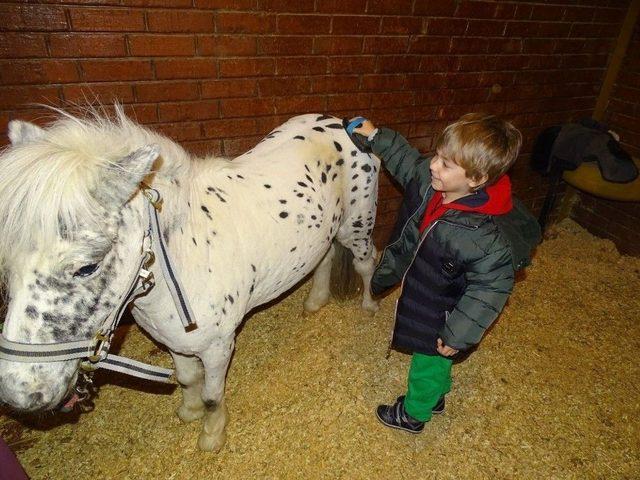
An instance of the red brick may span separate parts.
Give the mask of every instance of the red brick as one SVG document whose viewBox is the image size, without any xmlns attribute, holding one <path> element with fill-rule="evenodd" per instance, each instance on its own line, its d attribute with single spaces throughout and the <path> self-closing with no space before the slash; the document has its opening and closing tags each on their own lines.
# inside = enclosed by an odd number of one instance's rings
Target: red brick
<svg viewBox="0 0 640 480">
<path fill-rule="evenodd" d="M 499 39 L 495 38 L 488 39 L 488 43 L 489 41 L 488 51 L 495 54 L 506 53 L 522 53 L 522 39 L 516 38 L 504 38 Z"/>
<path fill-rule="evenodd" d="M 323 74 L 327 73 L 327 59 L 323 57 L 281 57 L 276 59 L 276 70 L 278 75 L 310 75 Z"/>
<path fill-rule="evenodd" d="M 313 51 L 313 44 L 314 38 L 309 36 L 274 36 L 270 37 L 258 37 L 258 53 L 261 55 L 300 55 L 311 54 Z"/>
<path fill-rule="evenodd" d="M 198 98 L 198 84 L 195 82 L 178 82 L 164 81 L 162 82 L 140 83 L 136 83 L 134 87 L 136 99 L 140 102 L 157 102 L 183 100 L 193 100 Z"/>
<path fill-rule="evenodd" d="M 33 32 L 38 31 L 45 31 L 68 30 L 64 9 L 59 7 L 49 6 L 8 5 L 0 5 L 0 18 L 2 18 L 2 29 L 6 31 L 13 31 L 20 30 Z"/>
<path fill-rule="evenodd" d="M 197 123 L 188 123 L 183 122 L 179 123 L 161 124 L 154 125 L 154 129 L 158 130 L 158 131 L 176 142 L 180 142 L 192 140 L 198 140 L 202 138 L 201 126 Z"/>
<path fill-rule="evenodd" d="M 219 61 L 220 71 L 220 77 L 233 77 L 256 76 L 260 76 L 273 75 L 275 71 L 275 63 L 273 58 L 244 58 L 240 59 L 224 59 Z"/>
<path fill-rule="evenodd" d="M 44 57 L 48 56 L 45 42 L 45 38 L 43 34 L 11 33 L 0 33 L 0 58 L 17 58 L 40 57 Z"/>
<path fill-rule="evenodd" d="M 153 79 L 153 73 L 150 62 L 142 60 L 96 60 L 92 61 L 81 61 L 82 76 L 83 80 L 88 81 L 148 80 Z"/>
<path fill-rule="evenodd" d="M 418 34 L 423 33 L 426 29 L 424 28 L 425 24 L 421 18 L 415 17 L 383 17 L 382 21 L 381 30 L 381 34 Z"/>
<path fill-rule="evenodd" d="M 446 75 L 444 73 L 444 86 L 451 88 L 467 88 L 477 86 L 480 78 L 485 72 L 480 74 L 476 73 L 456 72 L 447 72 Z"/>
<path fill-rule="evenodd" d="M 216 14 L 216 32 L 221 33 L 272 33 L 275 31 L 276 19 L 276 15 L 264 14 L 243 13 L 227 12 L 221 12 Z"/>
<path fill-rule="evenodd" d="M 544 20 L 555 21 L 560 20 L 564 17 L 565 11 L 565 6 L 543 5 L 534 5 L 531 17 L 530 16 L 531 20 Z"/>
<path fill-rule="evenodd" d="M 324 96 L 290 96 L 288 97 L 282 97 L 277 99 L 275 103 L 276 113 L 279 114 L 295 114 L 306 113 L 316 111 L 326 111 L 326 101 Z"/>
<path fill-rule="evenodd" d="M 391 56 L 379 56 L 376 69 L 376 73 L 395 73 L 406 72 L 406 73 L 418 71 L 421 62 L 421 58 L 425 58 L 424 56 L 408 55 L 395 55 Z"/>
<path fill-rule="evenodd" d="M 255 56 L 257 52 L 257 42 L 256 37 L 241 35 L 216 35 L 210 36 L 198 36 L 198 50 L 200 55 L 210 55 L 218 57 L 241 56 Z"/>
<path fill-rule="evenodd" d="M 366 9 L 366 0 L 317 0 L 316 3 L 318 12 L 335 14 L 342 13 L 353 13 L 355 14 L 364 13 Z"/>
<path fill-rule="evenodd" d="M 13 60 L 0 62 L 0 84 L 4 85 L 21 84 L 38 84 L 74 82 L 79 80 L 77 65 L 75 61 L 42 60 Z"/>
<path fill-rule="evenodd" d="M 581 39 L 556 39 L 556 45 L 554 51 L 555 54 L 568 53 L 580 53 L 584 51 L 585 40 Z"/>
<path fill-rule="evenodd" d="M 475 2 L 464 1 L 466 2 L 460 2 L 456 11 L 455 15 L 462 18 L 489 19 L 494 17 L 496 10 L 497 3 L 493 2 L 473 1 Z"/>
<path fill-rule="evenodd" d="M 620 25 L 624 19 L 626 14 L 627 9 L 607 8 L 596 8 L 595 13 L 594 20 L 598 22 L 607 23 L 611 23 L 616 25 Z"/>
<path fill-rule="evenodd" d="M 258 0 L 258 10 L 279 12 L 296 13 L 314 12 L 314 2 L 304 2 L 297 0 Z"/>
<path fill-rule="evenodd" d="M 307 93 L 311 93 L 311 78 L 307 77 L 275 77 L 273 78 L 265 78 L 258 81 L 259 94 L 261 97 L 278 96 L 286 96 Z"/>
<path fill-rule="evenodd" d="M 412 14 L 412 8 L 413 0 L 369 0 L 367 9 L 367 13 L 372 14 L 385 14 L 408 15 Z"/>
<path fill-rule="evenodd" d="M 435 55 L 429 56 L 426 55 L 421 57 L 420 62 L 419 68 L 413 70 L 413 72 L 419 71 L 420 72 L 445 72 L 451 70 L 455 66 L 456 58 L 452 56 L 439 56 Z"/>
<path fill-rule="evenodd" d="M 107 0 L 114 4 L 120 4 L 123 6 L 153 7 L 160 7 L 164 8 L 177 7 L 192 7 L 192 0 L 119 0 Z M 83 0 L 77 0 L 81 4 Z"/>
<path fill-rule="evenodd" d="M 330 32 L 331 22 L 331 16 L 311 15 L 279 15 L 277 19 L 277 32 L 285 35 L 296 34 L 305 34 L 309 35 L 326 34 Z"/>
<path fill-rule="evenodd" d="M 546 54 L 550 54 L 554 52 L 556 48 L 557 43 L 557 39 L 539 39 L 523 39 L 523 53 Z"/>
<path fill-rule="evenodd" d="M 412 92 L 394 92 L 392 93 L 378 93 L 372 97 L 371 108 L 399 107 L 415 105 L 415 94 Z"/>
<path fill-rule="evenodd" d="M 401 53 L 406 53 L 408 49 L 408 36 L 403 36 L 401 37 L 365 37 L 363 49 L 363 53 L 368 54 L 378 54 Z"/>
<path fill-rule="evenodd" d="M 328 96 L 327 101 L 327 111 L 349 110 L 354 112 L 354 114 L 366 109 L 370 108 L 372 95 L 368 93 L 362 93 L 358 94 L 341 94 Z"/>
<path fill-rule="evenodd" d="M 410 36 L 409 53 L 425 54 L 448 53 L 450 48 L 451 38 L 449 37 L 421 36 Z"/>
<path fill-rule="evenodd" d="M 538 31 L 538 22 L 531 22 L 515 21 L 513 22 L 508 22 L 506 26 L 505 33 L 505 37 L 524 37 L 535 36 Z"/>
<path fill-rule="evenodd" d="M 488 46 L 488 40 L 483 38 L 478 38 L 466 37 L 462 38 L 456 37 L 451 38 L 451 53 L 458 54 L 474 54 L 487 52 Z"/>
<path fill-rule="evenodd" d="M 538 26 L 536 33 L 537 36 L 542 37 L 565 37 L 569 36 L 571 29 L 571 24 L 567 23 L 555 22 L 540 22 Z"/>
<path fill-rule="evenodd" d="M 565 13 L 563 19 L 566 22 L 590 22 L 593 20 L 595 11 L 594 9 L 589 7 L 571 6 L 566 6 Z"/>
<path fill-rule="evenodd" d="M 257 89 L 257 81 L 254 79 L 240 79 L 223 80 L 208 80 L 202 82 L 202 98 L 217 98 L 240 97 L 252 97 L 256 95 Z"/>
<path fill-rule="evenodd" d="M 128 38 L 131 56 L 193 56 L 195 53 L 195 40 L 193 36 L 185 35 L 129 35 Z"/>
<path fill-rule="evenodd" d="M 232 157 L 238 156 L 253 148 L 261 139 L 260 135 L 255 137 L 245 138 L 231 139 L 227 139 L 223 140 L 223 147 L 224 155 Z"/>
<path fill-rule="evenodd" d="M 186 149 L 190 154 L 201 158 L 214 156 L 215 157 L 219 157 L 223 155 L 222 140 L 204 140 L 202 141 L 188 141 L 182 143 L 182 147 Z"/>
<path fill-rule="evenodd" d="M 194 0 L 194 5 L 196 8 L 209 9 L 240 10 L 250 10 L 255 8 L 255 0 Z"/>
<path fill-rule="evenodd" d="M 114 9 L 101 7 L 99 8 L 70 8 L 71 25 L 75 31 L 144 31 L 145 29 L 143 10 L 129 9 Z"/>
<path fill-rule="evenodd" d="M 407 88 L 415 90 L 418 89 L 438 89 L 444 87 L 446 83 L 445 80 L 446 78 L 444 74 L 438 74 L 431 73 L 427 74 L 412 74 L 408 76 L 407 81 Z M 364 83 L 364 77 L 363 80 Z"/>
<path fill-rule="evenodd" d="M 273 98 L 259 99 L 261 98 L 245 98 L 241 99 L 225 99 L 221 100 L 221 110 L 223 118 L 265 115 L 274 114 L 275 110 L 274 102 Z"/>
<path fill-rule="evenodd" d="M 36 103 L 51 104 L 57 104 L 60 99 L 60 87 L 44 86 L 46 87 L 22 86 L 11 87 L 4 86 L 0 90 L 0 109 L 6 109 L 23 108 L 28 105 L 31 106 Z"/>
<path fill-rule="evenodd" d="M 85 34 L 52 34 L 50 37 L 50 46 L 51 56 L 59 58 L 70 57 L 121 57 L 126 56 L 125 40 L 124 35 L 102 34 L 87 35 Z"/>
<path fill-rule="evenodd" d="M 132 104 L 124 104 L 124 111 L 127 116 L 132 119 L 138 123 L 143 124 L 149 124 L 158 122 L 157 110 L 156 106 L 147 104 L 148 105 Z"/>
<path fill-rule="evenodd" d="M 312 82 L 312 91 L 315 93 L 325 93 L 329 94 L 333 93 L 350 92 L 359 91 L 359 77 L 356 75 L 342 75 L 338 76 L 334 75 L 332 76 L 325 76 L 313 77 Z"/>
<path fill-rule="evenodd" d="M 149 30 L 153 32 L 158 32 L 203 33 L 214 32 L 214 13 L 198 11 L 172 10 L 156 11 L 150 10 L 147 14 Z"/>
<path fill-rule="evenodd" d="M 164 103 L 159 104 L 158 109 L 159 120 L 162 122 L 178 122 L 185 121 L 206 120 L 219 117 L 219 107 L 218 100 L 208 101 L 200 100 L 196 102 Z"/>
<path fill-rule="evenodd" d="M 514 18 L 517 10 L 517 5 L 508 3 L 497 3 L 496 8 L 495 14 L 495 18 L 502 19 L 509 19 Z"/>
<path fill-rule="evenodd" d="M 329 55 L 345 55 L 362 53 L 363 43 L 363 39 L 359 37 L 349 36 L 319 36 L 314 38 L 314 44 L 313 53 Z"/>
<path fill-rule="evenodd" d="M 154 60 L 156 75 L 157 79 L 180 79 L 209 78 L 216 77 L 216 64 L 215 60 L 204 58 L 190 58 L 188 59 L 180 59 Z"/>
<path fill-rule="evenodd" d="M 465 33 L 468 23 L 466 19 L 440 18 L 429 18 L 427 28 L 427 33 L 430 35 L 462 35 Z"/>
<path fill-rule="evenodd" d="M 530 19 L 533 10 L 533 6 L 532 5 L 524 4 L 518 4 L 515 11 L 514 18 L 518 19 L 519 20 L 525 20 Z"/>
<path fill-rule="evenodd" d="M 454 0 L 438 0 L 436 1 L 419 1 L 415 3 L 413 14 L 430 16 L 445 17 L 453 16 L 460 1 Z"/>
<path fill-rule="evenodd" d="M 133 88 L 130 84 L 125 84 L 111 83 L 105 84 L 92 83 L 90 84 L 80 84 L 64 85 L 62 88 L 64 101 L 78 104 L 93 103 L 97 102 L 103 105 L 107 104 L 111 104 L 115 101 L 122 103 L 130 103 L 134 101 Z"/>
<path fill-rule="evenodd" d="M 219 120 L 212 120 L 203 122 L 204 133 L 206 138 L 226 138 L 231 137 L 256 135 L 262 133 L 258 126 L 255 118 L 249 118 L 245 119 Z"/>
<path fill-rule="evenodd" d="M 466 31 L 466 35 L 471 36 L 499 36 L 503 35 L 507 24 L 503 21 L 498 21 L 480 20 L 468 19 L 468 26 Z"/>
<path fill-rule="evenodd" d="M 381 21 L 380 17 L 374 16 L 334 16 L 332 23 L 332 34 L 343 35 L 369 35 L 379 33 L 380 29 Z"/>
</svg>

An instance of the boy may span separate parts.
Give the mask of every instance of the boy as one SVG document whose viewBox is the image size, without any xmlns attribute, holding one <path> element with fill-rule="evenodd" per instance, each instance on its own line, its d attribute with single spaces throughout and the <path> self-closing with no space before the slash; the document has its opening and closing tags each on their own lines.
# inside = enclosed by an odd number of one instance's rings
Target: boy
<svg viewBox="0 0 640 480">
<path fill-rule="evenodd" d="M 437 140 L 436 154 L 429 158 L 424 157 L 396 132 L 385 128 L 377 129 L 368 119 L 353 131 L 367 138 L 363 142 L 383 161 L 386 168 L 404 189 L 404 198 L 394 232 L 374 273 L 371 285 L 374 294 L 379 294 L 401 281 L 401 294 L 396 307 L 396 320 L 392 341 L 393 346 L 413 353 L 408 376 L 408 391 L 392 405 L 379 405 L 376 411 L 378 419 L 385 425 L 418 434 L 433 414 L 444 412 L 445 396 L 450 391 L 452 356 L 477 344 L 501 311 L 513 287 L 515 271 L 529 264 L 531 251 L 540 240 L 540 231 L 536 221 L 517 200 L 512 198 L 510 182 L 506 172 L 516 159 L 521 143 L 521 134 L 513 125 L 494 116 L 474 113 L 465 115 L 445 129 Z"/>
</svg>

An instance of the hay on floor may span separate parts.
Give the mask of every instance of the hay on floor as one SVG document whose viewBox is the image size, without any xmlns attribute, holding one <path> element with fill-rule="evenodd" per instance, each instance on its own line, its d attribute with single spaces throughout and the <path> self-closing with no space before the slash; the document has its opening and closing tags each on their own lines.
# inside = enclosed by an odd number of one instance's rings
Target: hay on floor
<svg viewBox="0 0 640 480">
<path fill-rule="evenodd" d="M 7 416 L 0 417 L 0 433 L 11 443 L 32 479 L 61 479 L 91 477 L 114 479 L 276 478 L 420 479 L 545 478 L 638 478 L 640 467 L 640 405 L 638 352 L 640 348 L 640 259 L 620 256 L 611 242 L 595 238 L 570 221 L 564 221 L 539 248 L 534 263 L 517 287 L 504 313 L 476 352 L 454 368 L 454 387 L 447 401 L 447 412 L 427 425 L 423 434 L 415 436 L 382 427 L 372 413 L 378 402 L 388 402 L 404 391 L 409 357 L 396 352 L 384 360 L 397 293 L 383 300 L 380 312 L 373 318 L 362 313 L 357 302 L 332 303 L 311 317 L 302 316 L 302 302 L 309 285 L 304 285 L 281 302 L 252 316 L 239 336 L 227 384 L 227 401 L 230 414 L 227 446 L 217 455 L 197 451 L 198 422 L 184 426 L 173 413 L 180 400 L 179 392 L 125 382 L 121 377 L 109 376 L 96 402 L 96 411 L 78 418 L 49 416 L 28 419 L 26 428 Z M 133 326 L 127 334 L 121 353 L 169 365 L 170 359 Z"/>
</svg>

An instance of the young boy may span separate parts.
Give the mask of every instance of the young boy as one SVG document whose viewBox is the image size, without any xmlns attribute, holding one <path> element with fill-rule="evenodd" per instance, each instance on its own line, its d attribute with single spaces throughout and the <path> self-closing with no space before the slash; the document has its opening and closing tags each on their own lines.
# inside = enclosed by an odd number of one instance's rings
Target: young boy
<svg viewBox="0 0 640 480">
<path fill-rule="evenodd" d="M 521 134 L 513 125 L 494 116 L 474 113 L 465 115 L 445 129 L 438 139 L 435 156 L 424 157 L 396 132 L 385 128 L 378 129 L 367 119 L 355 131 L 376 156 L 382 159 L 386 168 L 404 189 L 404 198 L 394 232 L 372 279 L 372 292 L 377 295 L 401 281 L 401 293 L 396 308 L 396 320 L 392 340 L 392 346 L 413 353 L 408 376 L 408 391 L 392 405 L 379 405 L 375 414 L 384 425 L 414 433 L 420 433 L 433 413 L 443 413 L 446 395 L 450 391 L 452 357 L 478 343 L 486 330 L 500 313 L 513 287 L 515 271 L 529 264 L 531 252 L 541 238 L 537 222 L 511 194 L 510 182 L 506 172 L 516 159 L 521 143 Z"/>
</svg>

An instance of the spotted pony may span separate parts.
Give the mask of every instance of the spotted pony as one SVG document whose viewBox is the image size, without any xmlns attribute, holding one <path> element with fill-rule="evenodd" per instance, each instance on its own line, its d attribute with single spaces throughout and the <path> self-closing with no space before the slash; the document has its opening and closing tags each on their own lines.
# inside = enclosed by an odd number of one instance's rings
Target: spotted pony
<svg viewBox="0 0 640 480">
<path fill-rule="evenodd" d="M 8 126 L 11 145 L 0 153 L 0 268 L 9 299 L 3 334 L 8 341 L 32 344 L 51 343 L 90 338 L 116 305 L 134 271 L 145 226 L 142 181 L 159 191 L 164 201 L 160 215 L 162 235 L 199 327 L 189 332 L 182 326 L 157 261 L 150 267 L 157 281 L 152 289 L 132 302 L 132 313 L 138 325 L 170 350 L 184 398 L 177 412 L 183 422 L 204 418 L 198 445 L 202 450 L 217 450 L 224 444 L 227 416 L 224 398 L 225 377 L 234 346 L 235 331 L 248 311 L 275 298 L 313 272 L 312 287 L 303 308 L 315 312 L 329 300 L 329 277 L 335 241 L 353 252 L 353 265 L 364 281 L 363 309 L 375 312 L 377 305 L 368 292 L 376 254 L 371 238 L 376 209 L 378 158 L 357 150 L 336 117 L 317 114 L 294 117 L 267 135 L 255 148 L 232 160 L 211 157 L 196 159 L 171 140 L 132 121 L 117 107 L 114 117 L 94 114 L 82 119 L 62 112 L 56 121 L 44 129 L 26 122 L 14 121 Z M 56 408 L 68 395 L 78 376 L 78 360 L 44 363 L 19 363 L 0 359 L 0 400 L 16 409 L 28 411 Z"/>
</svg>

